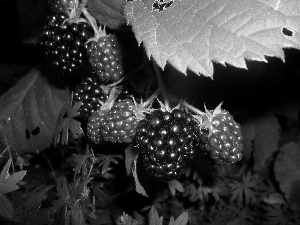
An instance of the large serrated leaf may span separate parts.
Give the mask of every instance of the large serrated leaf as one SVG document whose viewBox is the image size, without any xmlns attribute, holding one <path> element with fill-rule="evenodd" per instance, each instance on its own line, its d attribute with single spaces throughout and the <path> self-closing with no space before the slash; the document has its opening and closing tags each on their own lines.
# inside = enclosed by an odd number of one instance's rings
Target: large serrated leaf
<svg viewBox="0 0 300 225">
<path fill-rule="evenodd" d="M 107 26 L 113 29 L 119 29 L 124 26 L 127 23 L 123 14 L 123 9 L 126 2 L 125 0 L 89 0 L 88 3 L 88 8 L 91 14 L 91 15 L 95 17 L 99 23 Z"/>
<path fill-rule="evenodd" d="M 282 146 L 278 155 L 275 162 L 275 168 L 274 168 L 276 180 L 280 183 L 280 187 L 286 198 L 290 203 L 295 204 L 300 208 L 300 198 L 299 194 L 300 182 L 300 147 L 298 143 L 292 142 L 286 144 Z"/>
<path fill-rule="evenodd" d="M 162 7 L 164 3 L 154 0 L 133 0 L 126 3 L 124 11 L 128 23 L 132 25 L 138 43 L 143 42 L 149 58 L 152 56 L 160 67 L 164 68 L 167 61 L 178 70 L 186 74 L 187 68 L 196 73 L 212 77 L 213 73 L 213 61 L 223 64 L 227 63 L 240 68 L 246 68 L 245 59 L 261 61 L 266 61 L 265 56 L 275 56 L 284 59 L 283 47 L 300 49 L 300 13 L 299 0 L 293 1 L 259 0 L 217 0 L 213 1 L 209 0 L 181 0 L 169 1 L 169 7 Z"/>
<path fill-rule="evenodd" d="M 20 155 L 27 153 L 43 150 L 52 144 L 57 123 L 61 111 L 67 102 L 68 98 L 68 92 L 67 88 L 55 86 L 58 82 L 56 77 L 51 73 L 51 69 L 46 63 L 42 63 L 40 66 L 33 69 L 27 74 L 14 86 L 10 90 L 0 97 L 0 124 L 3 124 L 3 129 L 0 134 L 1 148 L 5 147 L 4 142 L 5 138 L 7 140 L 11 150 L 15 150 Z M 4 149 L 0 149 L 1 153 Z M 42 72 L 39 68 L 43 69 Z"/>
</svg>

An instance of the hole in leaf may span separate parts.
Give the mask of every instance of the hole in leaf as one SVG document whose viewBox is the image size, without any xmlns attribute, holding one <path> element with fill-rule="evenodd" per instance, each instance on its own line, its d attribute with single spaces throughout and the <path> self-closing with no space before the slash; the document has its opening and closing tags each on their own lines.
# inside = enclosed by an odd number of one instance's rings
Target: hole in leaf
<svg viewBox="0 0 300 225">
<path fill-rule="evenodd" d="M 173 4 L 174 0 L 167 1 L 161 0 L 156 0 L 152 5 L 152 11 L 153 11 L 157 10 L 159 12 L 163 11 L 169 7 Z"/>
<path fill-rule="evenodd" d="M 282 28 L 282 33 L 287 36 L 293 36 L 293 33 L 295 33 L 291 30 L 285 27 Z"/>
<path fill-rule="evenodd" d="M 26 139 L 30 139 L 30 134 L 28 129 L 25 130 L 25 135 Z"/>
<path fill-rule="evenodd" d="M 37 127 L 36 128 L 32 130 L 31 134 L 34 135 L 38 135 L 40 133 L 40 129 L 41 128 Z"/>
</svg>

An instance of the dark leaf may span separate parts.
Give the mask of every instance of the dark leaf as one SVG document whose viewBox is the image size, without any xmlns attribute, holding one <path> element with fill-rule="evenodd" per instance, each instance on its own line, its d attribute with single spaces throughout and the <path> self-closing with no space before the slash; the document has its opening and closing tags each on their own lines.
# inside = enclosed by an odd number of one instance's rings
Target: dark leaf
<svg viewBox="0 0 300 225">
<path fill-rule="evenodd" d="M 15 151 L 20 155 L 27 153 L 40 151 L 50 147 L 53 142 L 55 131 L 61 110 L 62 110 L 66 103 L 68 98 L 68 90 L 67 88 L 55 86 L 50 83 L 61 82 L 58 80 L 54 80 L 55 75 L 49 74 L 51 70 L 46 63 L 42 63 L 38 66 L 43 68 L 43 72 L 38 68 L 34 68 L 26 75 L 14 86 L 8 91 L 0 97 L 0 124 L 4 123 L 4 132 L 0 132 L 0 142 L 3 142 L 4 138 L 6 138 L 11 150 Z M 33 131 L 37 129 L 39 127 L 39 133 L 35 135 Z M 0 152 L 4 151 L 1 146 Z"/>
<path fill-rule="evenodd" d="M 180 192 L 183 192 L 184 190 L 184 189 L 181 183 L 177 180 L 170 180 L 172 181 L 168 181 L 168 185 L 170 190 L 173 196 L 174 194 L 175 196 L 176 190 Z"/>
<path fill-rule="evenodd" d="M 135 220 L 130 216 L 124 212 L 123 211 L 123 215 L 121 217 L 121 225 L 137 225 L 137 221 Z"/>
<path fill-rule="evenodd" d="M 137 156 L 134 160 L 133 166 L 132 168 L 132 172 L 135 180 L 135 184 L 137 193 L 138 193 L 144 196 L 149 197 L 147 194 L 145 190 L 142 186 L 138 179 L 137 172 Z"/>
<path fill-rule="evenodd" d="M 56 144 L 58 144 L 60 140 L 61 144 L 67 145 L 68 144 L 68 140 L 69 130 L 70 130 L 74 138 L 76 138 L 80 135 L 84 133 L 81 127 L 81 123 L 73 118 L 79 115 L 78 109 L 80 108 L 80 107 L 82 103 L 80 102 L 76 102 L 73 106 L 72 104 L 72 100 L 69 100 L 65 108 L 60 115 L 59 124 L 56 130 L 55 141 Z"/>
<path fill-rule="evenodd" d="M 121 155 L 101 155 L 98 157 L 96 157 L 96 162 L 99 163 L 100 166 L 102 166 L 102 174 L 106 173 L 109 168 L 111 162 L 112 163 L 118 164 L 118 162 L 116 158 L 123 159 L 123 156 Z"/>
<path fill-rule="evenodd" d="M 53 187 L 53 185 L 51 186 L 47 186 L 32 194 L 29 199 L 25 202 L 24 206 L 17 209 L 15 215 L 16 213 L 16 218 L 28 224 L 32 225 L 47 224 L 51 221 L 50 217 L 50 211 L 46 210 L 40 211 L 40 209 L 42 202 L 45 197 L 46 192 Z"/>
<path fill-rule="evenodd" d="M 163 217 L 161 216 L 160 218 L 157 211 L 155 207 L 153 206 L 152 206 L 149 213 L 149 225 L 162 225 L 163 221 Z"/>
<path fill-rule="evenodd" d="M 130 144 L 125 150 L 125 165 L 128 176 L 132 171 L 132 168 L 134 160 L 138 154 L 138 151 L 136 151 L 133 145 L 134 144 Z"/>
<path fill-rule="evenodd" d="M 186 225 L 188 221 L 188 214 L 187 212 L 183 212 L 174 222 L 174 217 L 171 217 L 169 225 Z"/>
<path fill-rule="evenodd" d="M 127 0 L 89 0 L 88 3 L 88 8 L 91 14 L 100 24 L 105 25 L 112 29 L 121 29 L 121 27 L 125 27 L 126 23 L 125 17 L 124 17 L 123 13 L 123 9 L 125 5 L 126 1 Z"/>
<path fill-rule="evenodd" d="M 5 196 L 6 195 L 0 195 L 0 216 L 6 218 L 6 219 L 10 219 L 13 218 L 13 211 L 14 211 L 12 206 L 10 202 Z"/>
<path fill-rule="evenodd" d="M 298 143 L 294 142 L 290 142 L 281 147 L 280 151 L 277 157 L 275 162 L 275 166 L 274 170 L 276 179 L 279 183 L 280 187 L 286 198 L 290 204 L 296 204 L 300 208 L 300 196 L 299 192 L 300 186 L 300 147 Z"/>
</svg>

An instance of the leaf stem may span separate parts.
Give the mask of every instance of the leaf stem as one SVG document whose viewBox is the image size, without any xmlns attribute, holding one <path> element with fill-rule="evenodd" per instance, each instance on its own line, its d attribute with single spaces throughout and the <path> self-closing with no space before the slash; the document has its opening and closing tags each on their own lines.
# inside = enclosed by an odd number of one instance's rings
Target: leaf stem
<svg viewBox="0 0 300 225">
<path fill-rule="evenodd" d="M 81 9 L 82 12 L 89 22 L 93 29 L 95 34 L 96 37 L 99 30 L 98 25 L 97 27 L 97 22 L 95 18 L 91 16 L 87 9 L 85 7 Z"/>
</svg>

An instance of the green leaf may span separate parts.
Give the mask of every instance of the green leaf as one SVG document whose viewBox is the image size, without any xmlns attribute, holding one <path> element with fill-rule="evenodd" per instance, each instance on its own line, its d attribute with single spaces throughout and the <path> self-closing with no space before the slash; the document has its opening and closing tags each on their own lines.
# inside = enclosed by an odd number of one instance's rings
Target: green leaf
<svg viewBox="0 0 300 225">
<path fill-rule="evenodd" d="M 247 205 L 256 201 L 257 193 L 256 189 L 258 188 L 258 180 L 256 176 L 248 172 L 246 175 L 243 175 L 242 181 L 230 180 L 229 186 L 230 188 L 231 197 L 230 198 L 230 202 L 236 201 L 241 204 L 246 205 Z"/>
<path fill-rule="evenodd" d="M 47 191 L 54 187 L 53 185 L 49 186 L 44 187 L 37 191 L 34 191 L 29 198 L 22 207 L 18 208 L 15 213 L 16 215 L 15 217 L 26 224 L 34 225 L 45 224 L 49 224 L 51 220 L 50 216 L 51 212 L 48 210 L 40 210 L 41 205 Z"/>
<path fill-rule="evenodd" d="M 0 175 L 0 195 L 12 192 L 20 188 L 19 187 L 17 184 L 18 182 L 22 180 L 26 173 L 26 171 L 24 170 L 16 172 L 11 175 L 9 175 L 8 170 L 11 164 L 11 160 L 10 158 L 4 167 Z"/>
<path fill-rule="evenodd" d="M 65 224 L 83 224 L 83 219 L 82 221 L 83 216 L 94 217 L 93 213 L 88 209 L 89 201 L 88 202 L 90 191 L 87 185 L 93 178 L 89 178 L 85 180 L 82 180 L 79 178 L 68 185 L 67 184 L 66 178 L 61 179 L 63 180 L 58 181 L 56 186 L 58 194 L 59 199 L 55 200 L 52 207 L 52 211 L 60 214 L 62 213 L 63 217 L 62 219 L 65 221 Z"/>
<path fill-rule="evenodd" d="M 183 212 L 174 222 L 174 218 L 173 216 L 171 217 L 169 225 L 186 225 L 188 222 L 188 214 L 187 212 Z"/>
<path fill-rule="evenodd" d="M 279 183 L 280 187 L 286 198 L 290 204 L 296 204 L 300 208 L 300 199 L 299 195 L 300 181 L 300 147 L 298 143 L 294 142 L 290 142 L 281 147 L 278 155 L 276 159 L 275 164 L 274 170 L 276 179 Z"/>
<path fill-rule="evenodd" d="M 125 0 L 89 0 L 88 3 L 88 7 L 89 11 L 91 14 L 100 24 L 105 25 L 111 28 L 112 29 L 120 29 L 127 24 L 123 14 L 124 5 L 126 4 Z"/>
<path fill-rule="evenodd" d="M 268 212 L 264 214 L 266 218 L 269 223 L 266 224 L 271 225 L 292 225 L 295 224 L 291 222 L 288 217 L 288 213 L 286 213 L 287 210 L 285 206 L 279 205 L 268 205 L 268 206 L 264 208 Z"/>
<path fill-rule="evenodd" d="M 19 82 L 3 95 L 0 98 L 0 124 L 5 122 L 3 132 L 0 132 L 0 153 L 3 152 L 2 146 L 6 146 L 4 140 L 6 138 L 10 147 L 10 150 L 15 151 L 20 155 L 27 153 L 40 151 L 50 147 L 53 142 L 55 131 L 61 110 L 62 110 L 66 103 L 68 98 L 68 90 L 61 81 L 57 80 L 50 67 L 47 63 L 42 63 L 38 66 L 27 73 Z"/>
<path fill-rule="evenodd" d="M 157 211 L 155 207 L 153 206 L 152 206 L 149 213 L 149 225 L 162 225 L 163 221 L 163 217 L 161 216 L 160 218 Z"/>
<path fill-rule="evenodd" d="M 118 162 L 116 158 L 123 159 L 123 156 L 121 155 L 98 155 L 98 157 L 96 157 L 96 163 L 99 163 L 100 166 L 102 166 L 102 174 L 106 173 L 109 168 L 111 162 L 117 164 L 118 164 Z"/>
<path fill-rule="evenodd" d="M 87 169 L 89 164 L 88 161 L 88 160 L 92 155 L 88 149 L 87 149 L 85 153 L 85 155 L 78 154 L 74 154 L 72 158 L 73 158 L 73 161 L 76 165 L 74 171 L 74 180 L 77 178 L 75 177 L 81 173 L 81 177 L 86 178 L 88 175 Z"/>
<path fill-rule="evenodd" d="M 79 111 L 78 111 L 82 103 L 83 102 L 76 102 L 73 106 L 72 104 L 72 100 L 69 100 L 61 114 L 59 120 L 57 130 L 56 128 L 55 143 L 58 144 L 60 140 L 61 144 L 67 145 L 68 144 L 69 130 L 70 130 L 74 138 L 76 138 L 80 135 L 84 133 L 80 125 L 82 124 L 78 121 L 73 118 L 79 116 Z"/>
<path fill-rule="evenodd" d="M 142 186 L 138 179 L 137 172 L 137 158 L 138 158 L 136 155 L 136 159 L 135 157 L 132 169 L 132 172 L 135 182 L 136 189 L 137 193 L 138 193 L 146 197 L 149 197 L 146 192 L 144 188 Z"/>
<path fill-rule="evenodd" d="M 130 216 L 124 212 L 123 211 L 123 215 L 121 217 L 121 225 L 137 225 L 137 221 L 135 220 Z"/>
<path fill-rule="evenodd" d="M 245 0 L 225 0 L 206 1 L 184 0 L 170 1 L 171 5 L 160 11 L 154 8 L 154 4 L 165 4 L 159 1 L 149 0 L 133 0 L 126 3 L 124 11 L 127 21 L 132 27 L 139 44 L 143 42 L 147 52 L 148 58 L 152 57 L 162 69 L 166 66 L 167 61 L 178 70 L 185 74 L 188 69 L 196 73 L 211 77 L 213 76 L 213 65 L 212 61 L 225 65 L 226 63 L 241 68 L 247 68 L 245 59 L 267 62 L 265 56 L 273 56 L 278 57 L 284 60 L 284 53 L 282 47 L 299 49 L 300 43 L 299 29 L 300 23 L 300 12 L 293 1 L 267 1 Z M 284 28 L 290 31 L 290 35 L 284 32 Z"/>
<path fill-rule="evenodd" d="M 14 211 L 12 206 L 10 202 L 4 195 L 0 195 L 0 216 L 5 218 L 8 219 L 12 219 L 13 217 L 13 215 Z"/>
<path fill-rule="evenodd" d="M 168 180 L 168 185 L 171 192 L 173 196 L 174 194 L 175 196 L 176 190 L 180 192 L 183 192 L 184 190 L 184 189 L 181 183 L 177 180 L 170 180 L 169 182 Z"/>
<path fill-rule="evenodd" d="M 7 162 L 3 168 L 0 174 L 0 184 L 3 184 L 5 180 L 9 177 L 9 169 L 11 165 L 12 161 L 12 160 L 10 157 Z"/>
<path fill-rule="evenodd" d="M 125 150 L 125 163 L 126 171 L 128 175 L 132 172 L 133 163 L 135 158 L 136 158 L 139 152 L 134 148 L 133 144 L 130 144 Z"/>
</svg>

